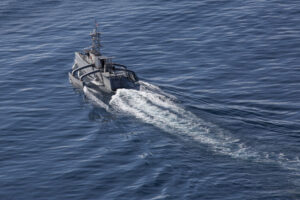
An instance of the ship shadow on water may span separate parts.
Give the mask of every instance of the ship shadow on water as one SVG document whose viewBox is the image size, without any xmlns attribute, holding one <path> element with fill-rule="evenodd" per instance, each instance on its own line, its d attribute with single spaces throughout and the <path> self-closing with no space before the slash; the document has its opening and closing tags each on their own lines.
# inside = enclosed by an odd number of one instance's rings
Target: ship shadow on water
<svg viewBox="0 0 300 200">
<path fill-rule="evenodd" d="M 115 121 L 116 118 L 117 117 L 112 114 L 108 112 L 106 112 L 103 108 L 95 107 L 97 106 L 92 106 L 92 107 L 89 112 L 88 115 L 89 120 L 92 121 L 103 123 L 108 123 L 114 121 Z"/>
<path fill-rule="evenodd" d="M 90 121 L 92 121 L 104 123 L 110 122 L 115 120 L 116 116 L 112 113 L 110 108 L 109 106 L 109 102 L 114 94 L 110 94 L 99 91 L 94 91 L 90 88 L 84 88 L 83 90 L 79 88 L 72 85 L 73 87 L 72 88 L 75 93 L 79 95 L 79 97 L 83 100 L 79 102 L 81 102 L 82 106 L 86 106 L 89 107 L 90 112 L 89 110 L 88 117 Z"/>
</svg>

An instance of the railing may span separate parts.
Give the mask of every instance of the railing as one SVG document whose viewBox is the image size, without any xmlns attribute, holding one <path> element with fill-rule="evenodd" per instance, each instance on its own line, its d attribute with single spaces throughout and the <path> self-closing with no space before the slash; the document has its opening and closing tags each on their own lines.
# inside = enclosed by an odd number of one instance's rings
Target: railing
<svg viewBox="0 0 300 200">
<path fill-rule="evenodd" d="M 83 69 L 91 67 L 94 67 L 94 64 L 90 64 L 90 65 L 83 66 L 72 71 L 72 75 L 74 76 L 76 72 L 77 72 Z"/>
<path fill-rule="evenodd" d="M 82 75 L 81 77 L 80 75 L 80 80 L 83 81 L 83 78 L 87 76 L 98 72 L 103 72 L 100 70 L 96 70 L 92 71 Z"/>
<path fill-rule="evenodd" d="M 139 80 L 135 73 L 136 72 L 134 72 L 130 70 L 126 70 L 127 76 L 132 82 L 135 82 Z"/>
<path fill-rule="evenodd" d="M 112 63 L 113 66 L 118 66 L 123 68 L 116 68 L 113 70 L 111 71 L 117 70 L 124 71 L 124 72 L 126 76 L 130 81 L 135 82 L 139 80 L 135 73 L 135 72 L 132 71 L 127 69 L 128 68 L 124 65 L 123 65 L 116 63 Z M 103 70 L 99 69 L 97 70 L 95 70 L 82 75 L 79 77 L 78 78 L 82 81 L 87 76 L 96 73 L 101 72 L 103 72 Z M 83 69 L 91 67 L 95 67 L 95 65 L 94 64 L 90 64 L 76 69 L 72 71 L 72 75 L 74 76 L 76 72 L 77 72 Z M 101 75 L 102 80 L 102 74 L 100 73 Z"/>
</svg>

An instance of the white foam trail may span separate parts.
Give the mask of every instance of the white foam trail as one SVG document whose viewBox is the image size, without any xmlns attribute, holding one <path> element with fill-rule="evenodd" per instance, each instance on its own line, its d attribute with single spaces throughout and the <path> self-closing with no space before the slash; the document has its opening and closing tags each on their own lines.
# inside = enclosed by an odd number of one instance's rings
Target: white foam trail
<svg viewBox="0 0 300 200">
<path fill-rule="evenodd" d="M 164 96 L 159 94 L 149 92 L 132 90 L 122 89 L 117 91 L 116 95 L 113 96 L 110 102 L 114 109 L 133 115 L 147 123 L 152 124 L 162 129 L 167 132 L 179 134 L 192 137 L 194 139 L 203 143 L 211 145 L 211 148 L 217 151 L 220 151 L 227 154 L 232 153 L 232 149 L 230 148 L 236 140 L 231 140 L 224 135 L 220 130 L 214 137 L 211 133 L 211 130 L 217 128 L 202 120 L 191 113 L 186 111 L 172 102 L 171 100 Z"/>
<path fill-rule="evenodd" d="M 115 95 L 111 99 L 110 104 L 115 111 L 129 114 L 134 116 L 167 132 L 174 134 L 178 134 L 190 137 L 199 142 L 205 144 L 215 152 L 231 156 L 235 158 L 248 159 L 266 162 L 275 162 L 282 165 L 289 159 L 282 158 L 278 155 L 271 159 L 267 157 L 270 154 L 264 152 L 260 153 L 249 147 L 243 143 L 238 139 L 234 138 L 231 134 L 212 124 L 203 120 L 176 104 L 173 100 L 174 97 L 170 97 L 163 92 L 159 88 L 148 83 L 142 82 L 141 91 L 125 89 L 119 89 Z M 300 164 L 299 159 L 293 161 L 299 168 Z"/>
<path fill-rule="evenodd" d="M 102 101 L 94 95 L 92 91 L 90 90 L 92 89 L 90 89 L 85 86 L 84 85 L 83 90 L 84 94 L 95 104 L 98 106 L 102 107 L 103 108 L 108 111 L 109 111 L 109 106 Z"/>
</svg>

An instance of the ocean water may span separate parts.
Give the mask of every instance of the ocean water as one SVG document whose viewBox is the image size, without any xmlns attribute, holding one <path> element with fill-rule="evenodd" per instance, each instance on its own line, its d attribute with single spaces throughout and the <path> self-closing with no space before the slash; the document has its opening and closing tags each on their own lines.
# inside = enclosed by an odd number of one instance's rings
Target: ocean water
<svg viewBox="0 0 300 200">
<path fill-rule="evenodd" d="M 193 1 L 132 1 L 128 0 L 112 1 L 69 1 L 1 0 L 0 6 L 0 200 L 27 199 L 138 199 L 156 200 L 161 199 L 238 199 L 300 199 L 300 8 L 298 1 L 259 0 L 217 1 L 211 0 Z M 82 92 L 74 89 L 68 79 L 68 72 L 72 66 L 75 52 L 91 45 L 89 35 L 93 27 L 94 20 L 98 21 L 102 34 L 103 54 L 115 57 L 115 61 L 126 65 L 140 77 L 141 91 L 121 89 L 105 103 L 92 91 L 86 88 Z"/>
</svg>

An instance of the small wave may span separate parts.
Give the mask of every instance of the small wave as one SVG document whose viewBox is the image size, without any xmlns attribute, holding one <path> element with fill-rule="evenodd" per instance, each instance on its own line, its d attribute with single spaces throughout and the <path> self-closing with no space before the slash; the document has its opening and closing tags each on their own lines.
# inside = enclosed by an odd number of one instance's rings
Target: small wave
<svg viewBox="0 0 300 200">
<path fill-rule="evenodd" d="M 265 152 L 259 152 L 243 143 L 239 139 L 235 138 L 228 132 L 211 123 L 207 122 L 181 107 L 174 102 L 175 97 L 167 94 L 158 87 L 145 82 L 141 82 L 141 90 L 119 89 L 115 95 L 112 98 L 109 103 L 112 107 L 114 111 L 131 115 L 149 124 L 151 124 L 171 134 L 178 134 L 183 136 L 187 136 L 203 144 L 206 144 L 212 151 L 230 156 L 234 158 L 254 160 L 260 162 L 276 163 L 286 168 L 293 169 L 299 169 L 300 165 L 299 158 L 291 159 L 286 158 L 283 154 L 273 154 L 271 159 L 270 156 L 272 154 Z"/>
</svg>

